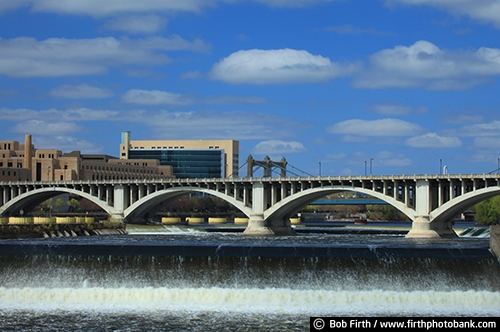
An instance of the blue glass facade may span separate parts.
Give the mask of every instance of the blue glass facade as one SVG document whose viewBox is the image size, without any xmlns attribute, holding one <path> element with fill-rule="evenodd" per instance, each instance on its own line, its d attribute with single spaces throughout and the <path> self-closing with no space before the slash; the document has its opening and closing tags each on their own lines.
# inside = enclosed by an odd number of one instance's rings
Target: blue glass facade
<svg viewBox="0 0 500 332">
<path fill-rule="evenodd" d="M 156 159 L 160 161 L 160 165 L 168 165 L 173 167 L 173 175 L 177 178 L 220 178 L 225 177 L 224 171 L 225 167 L 224 154 L 224 150 L 218 149 L 131 149 L 129 152 L 129 159 Z"/>
</svg>

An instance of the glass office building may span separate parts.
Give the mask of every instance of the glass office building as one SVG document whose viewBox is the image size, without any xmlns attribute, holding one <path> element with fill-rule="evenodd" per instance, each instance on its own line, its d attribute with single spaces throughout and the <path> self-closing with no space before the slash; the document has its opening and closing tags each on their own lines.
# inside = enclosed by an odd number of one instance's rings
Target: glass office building
<svg viewBox="0 0 500 332">
<path fill-rule="evenodd" d="M 173 169 L 173 176 L 177 178 L 213 178 L 238 177 L 239 169 L 239 142 L 234 140 L 131 140 L 131 136 L 129 131 L 123 131 L 122 134 L 120 148 L 120 159 L 143 159 L 147 160 L 154 159 L 159 160 L 161 166 L 171 166 Z"/>
<path fill-rule="evenodd" d="M 139 150 L 129 150 L 129 159 L 156 159 L 160 161 L 160 165 L 168 165 L 173 167 L 173 176 L 177 178 L 221 178 L 225 177 L 224 150 L 218 149 L 207 150 L 195 149 L 139 149 Z"/>
</svg>

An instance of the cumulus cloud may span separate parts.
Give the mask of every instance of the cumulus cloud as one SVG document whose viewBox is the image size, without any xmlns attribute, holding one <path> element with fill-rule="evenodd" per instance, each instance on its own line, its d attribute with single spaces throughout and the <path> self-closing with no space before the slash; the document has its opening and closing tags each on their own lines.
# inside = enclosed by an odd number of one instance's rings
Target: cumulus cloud
<svg viewBox="0 0 500 332">
<path fill-rule="evenodd" d="M 261 97 L 251 96 L 228 95 L 220 95 L 208 97 L 202 100 L 204 103 L 211 104 L 264 104 L 268 102 L 267 99 Z"/>
<path fill-rule="evenodd" d="M 401 116 L 413 114 L 417 114 L 426 113 L 429 109 L 426 107 L 414 107 L 409 105 L 396 103 L 392 102 L 384 102 L 372 106 L 368 109 L 379 114 L 391 116 Z"/>
<path fill-rule="evenodd" d="M 257 144 L 252 150 L 252 154 L 273 155 L 281 155 L 297 153 L 305 152 L 306 150 L 302 143 L 294 141 L 270 140 L 266 141 L 263 141 Z"/>
<path fill-rule="evenodd" d="M 330 154 L 326 156 L 327 160 L 331 162 L 350 164 L 348 165 L 362 166 L 364 162 L 366 166 L 366 172 L 368 173 L 369 162 L 371 158 L 372 169 L 381 166 L 392 166 L 401 167 L 408 166 L 412 164 L 412 160 L 403 154 L 399 153 L 395 153 L 390 151 L 382 151 L 372 154 L 368 154 L 365 152 L 358 152 L 347 154 L 346 153 Z"/>
<path fill-rule="evenodd" d="M 374 29 L 368 28 L 366 28 L 356 27 L 350 24 L 344 24 L 346 25 L 334 26 L 328 26 L 322 29 L 324 30 L 334 32 L 339 34 L 354 35 L 364 34 L 375 35 L 390 35 L 394 33 Z"/>
<path fill-rule="evenodd" d="M 461 140 L 457 137 L 441 136 L 435 133 L 427 133 L 422 135 L 409 138 L 404 142 L 408 146 L 418 148 L 453 148 L 460 147 L 462 144 Z"/>
<path fill-rule="evenodd" d="M 62 14 L 85 15 L 89 15 L 98 18 L 125 14 L 136 13 L 165 12 L 163 13 L 178 12 L 199 12 L 205 8 L 217 5 L 219 3 L 236 3 L 242 1 L 226 0 L 144 0 L 139 1 L 135 0 L 72 0 L 2 0 L 0 3 L 0 12 L 25 6 L 30 6 L 32 12 L 46 12 Z M 314 5 L 321 3 L 336 1 L 337 0 L 250 0 L 255 2 L 265 4 L 271 7 L 284 7 L 291 8 L 304 7 Z"/>
<path fill-rule="evenodd" d="M 99 154 L 103 153 L 104 149 L 101 145 L 92 143 L 86 140 L 79 139 L 71 136 L 63 135 L 58 135 L 54 136 L 35 136 L 33 139 L 33 143 L 37 148 L 44 149 L 56 149 L 64 152 L 79 151 L 83 153 L 90 154 Z"/>
<path fill-rule="evenodd" d="M 295 135 L 293 134 L 311 126 L 303 121 L 298 121 L 285 116 L 281 116 L 264 113 L 241 111 L 224 112 L 208 110 L 188 112 L 171 112 L 163 110 L 145 111 L 147 110 L 135 110 L 123 115 L 129 121 L 149 127 L 153 135 L 161 139 L 220 139 L 253 140 L 285 139 Z"/>
<path fill-rule="evenodd" d="M 465 136 L 472 137 L 500 136 L 500 121 L 496 120 L 496 121 L 466 125 L 458 129 L 445 131 L 447 135 Z"/>
<path fill-rule="evenodd" d="M 2 108 L 0 111 L 0 121 L 9 121 L 13 122 L 33 120 L 48 121 L 62 121 L 66 122 L 79 121 L 112 121 L 120 119 L 118 111 L 103 110 L 84 108 L 61 110 L 56 109 L 40 110 L 40 111 L 22 108 L 16 109 Z"/>
<path fill-rule="evenodd" d="M 271 7 L 304 7 L 317 4 L 319 3 L 330 2 L 335 1 L 336 0 L 252 0 L 256 2 L 265 4 Z"/>
<path fill-rule="evenodd" d="M 52 89 L 49 92 L 49 96 L 62 99 L 99 99 L 108 98 L 114 95 L 112 91 L 108 89 L 104 89 L 89 85 L 85 84 L 81 84 L 76 86 L 66 85 L 62 85 Z"/>
<path fill-rule="evenodd" d="M 495 0 L 386 0 L 387 4 L 391 5 L 396 3 L 400 3 L 410 5 L 425 5 L 441 9 L 456 15 L 460 16 L 464 15 L 480 21 L 494 24 L 498 28 L 500 28 L 500 3 Z"/>
<path fill-rule="evenodd" d="M 423 130 L 419 125 L 397 119 L 389 118 L 384 119 L 374 120 L 368 120 L 354 119 L 341 122 L 327 128 L 327 132 L 331 134 L 356 135 L 357 136 L 409 136 L 417 134 Z"/>
<path fill-rule="evenodd" d="M 432 90 L 449 90 L 466 89 L 484 82 L 494 76 L 500 75 L 500 49 L 482 47 L 476 51 L 454 51 L 442 50 L 437 46 L 427 41 L 421 40 L 410 46 L 397 46 L 392 49 L 386 49 L 373 54 L 369 60 L 370 64 L 367 70 L 360 72 L 359 76 L 354 80 L 354 86 L 360 88 L 387 88 L 391 87 L 402 88 L 412 88 L 421 87 Z"/>
<path fill-rule="evenodd" d="M 143 0 L 139 1 L 133 0 L 87 0 L 83 1 L 79 0 L 67 0 L 63 1 L 57 0 L 32 0 L 32 5 L 31 10 L 35 12 L 49 12 L 63 14 L 74 14 L 79 15 L 84 14 L 96 17 L 102 17 L 120 14 L 154 12 L 166 12 L 179 11 L 198 12 L 203 8 L 214 4 L 216 0 Z"/>
<path fill-rule="evenodd" d="M 187 105 L 192 103 L 192 99 L 184 95 L 165 91 L 153 90 L 147 90 L 133 89 L 128 91 L 123 95 L 122 100 L 128 103 L 147 105 Z"/>
<path fill-rule="evenodd" d="M 346 75 L 349 69 L 339 64 L 332 62 L 328 58 L 317 55 L 313 55 L 306 51 L 289 49 L 267 50 L 251 49 L 253 50 L 244 50 L 233 53 L 220 61 L 213 66 L 208 75 L 211 79 L 225 82 L 233 84 L 256 84 L 260 85 L 271 84 L 294 83 L 308 83 L 326 81 L 336 77 Z"/>
<path fill-rule="evenodd" d="M 151 34 L 160 31 L 164 29 L 168 21 L 166 18 L 151 14 L 149 15 L 128 15 L 116 17 L 111 18 L 105 23 L 104 28 L 111 30 L 115 30 L 122 31 L 126 32 L 130 34 Z"/>
<path fill-rule="evenodd" d="M 0 39 L 0 74 L 15 77 L 51 77 L 77 75 L 91 75 L 104 74 L 112 67 L 118 67 L 122 65 L 137 65 L 148 66 L 167 63 L 171 60 L 160 51 L 187 50 L 198 52 L 206 52 L 211 47 L 200 40 L 189 42 L 178 36 L 173 36 L 169 38 L 155 37 L 144 39 L 117 39 L 113 37 L 86 39 L 51 38 L 41 41 L 32 38 L 22 37 L 11 39 Z"/>
<path fill-rule="evenodd" d="M 8 10 L 16 9 L 21 7 L 30 5 L 33 0 L 3 0 L 1 1 L 0 2 L 0 13 L 1 13 Z"/>
<path fill-rule="evenodd" d="M 412 163 L 411 159 L 407 157 L 403 154 L 395 153 L 388 151 L 381 151 L 376 154 L 374 158 L 374 165 L 379 166 L 393 166 L 402 167 L 411 165 Z"/>
<path fill-rule="evenodd" d="M 478 137 L 474 139 L 474 146 L 478 147 L 491 149 L 494 148 L 500 147 L 500 138 L 498 137 Z"/>
<path fill-rule="evenodd" d="M 34 135 L 49 135 L 51 136 L 77 132 L 81 130 L 79 126 L 72 122 L 53 122 L 53 123 L 41 120 L 30 120 L 25 122 L 19 123 L 11 130 L 15 132 L 25 133 L 27 132 Z"/>
</svg>

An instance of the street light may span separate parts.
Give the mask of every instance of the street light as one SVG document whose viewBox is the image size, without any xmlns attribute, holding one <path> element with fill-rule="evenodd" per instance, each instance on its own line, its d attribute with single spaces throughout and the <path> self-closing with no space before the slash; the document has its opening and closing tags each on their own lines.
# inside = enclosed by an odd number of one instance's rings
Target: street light
<svg viewBox="0 0 500 332">
<path fill-rule="evenodd" d="M 366 177 L 367 173 L 367 162 L 365 159 L 364 164 L 364 174 Z"/>
<path fill-rule="evenodd" d="M 321 178 L 321 162 L 319 162 L 319 175 Z"/>
<path fill-rule="evenodd" d="M 375 158 L 370 158 L 370 177 L 372 174 L 372 162 L 374 159 Z"/>
</svg>

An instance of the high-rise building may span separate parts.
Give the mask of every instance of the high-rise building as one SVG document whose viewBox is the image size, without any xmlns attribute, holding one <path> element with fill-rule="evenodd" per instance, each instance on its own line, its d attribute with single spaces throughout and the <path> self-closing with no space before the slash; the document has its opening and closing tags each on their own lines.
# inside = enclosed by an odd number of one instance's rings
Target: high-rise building
<svg viewBox="0 0 500 332">
<path fill-rule="evenodd" d="M 167 165 L 172 167 L 173 176 L 177 178 L 213 178 L 238 177 L 239 163 L 239 142 L 234 140 L 130 140 L 130 131 L 123 131 L 122 134 L 120 148 L 120 158 L 133 160 L 136 159 L 154 159 L 159 160 L 160 165 Z"/>
</svg>

